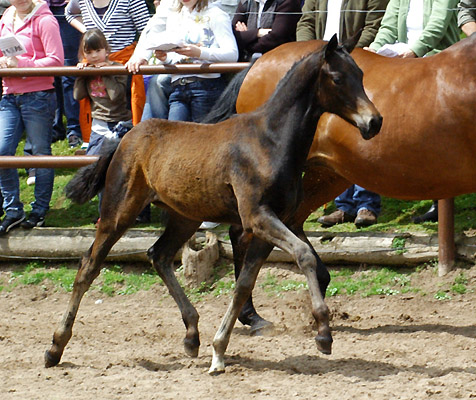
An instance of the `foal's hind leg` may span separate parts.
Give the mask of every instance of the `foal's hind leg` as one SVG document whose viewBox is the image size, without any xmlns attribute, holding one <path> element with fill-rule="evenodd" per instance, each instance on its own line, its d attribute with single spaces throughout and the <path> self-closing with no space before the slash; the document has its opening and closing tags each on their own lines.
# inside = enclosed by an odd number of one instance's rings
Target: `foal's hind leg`
<svg viewBox="0 0 476 400">
<path fill-rule="evenodd" d="M 177 279 L 173 270 L 173 261 L 176 253 L 196 231 L 200 225 L 200 222 L 193 221 L 180 216 L 174 213 L 170 213 L 169 219 L 166 228 L 164 232 L 158 240 L 148 251 L 148 255 L 153 265 L 166 285 L 170 293 L 176 302 L 181 312 L 186 329 L 186 335 L 184 339 L 184 344 L 185 352 L 190 356 L 197 358 L 200 344 L 199 338 L 198 323 L 199 317 L 198 313 L 185 294 Z"/>
<path fill-rule="evenodd" d="M 248 234 L 244 233 L 242 226 L 232 225 L 229 230 L 230 239 L 233 249 L 234 268 L 235 274 L 235 280 L 237 280 L 243 267 L 244 259 L 250 243 L 252 236 Z M 252 298 L 252 293 L 246 301 L 241 310 L 238 318 L 241 323 L 245 325 L 250 325 L 251 335 L 260 335 L 263 331 L 272 326 L 271 322 L 267 321 L 260 316 L 255 309 Z"/>
<path fill-rule="evenodd" d="M 55 331 L 53 337 L 53 341 L 50 349 L 45 352 L 45 367 L 51 367 L 57 365 L 60 361 L 65 347 L 72 336 L 72 329 L 82 297 L 89 288 L 95 278 L 99 275 L 101 265 L 112 247 L 123 234 L 129 225 L 120 225 L 114 228 L 102 218 L 99 223 L 95 240 L 93 244 L 86 254 L 82 256 L 79 269 L 74 282 L 72 294 L 66 311 L 61 322 Z M 131 222 L 135 219 L 135 215 Z"/>
<path fill-rule="evenodd" d="M 136 190 L 125 193 L 124 185 L 120 185 L 119 179 L 113 179 L 114 187 L 108 187 L 103 198 L 101 210 L 101 217 L 93 244 L 86 254 L 82 256 L 79 269 L 76 276 L 69 304 L 61 322 L 54 333 L 51 348 L 45 352 L 45 367 L 51 367 L 57 365 L 60 361 L 65 347 L 72 335 L 72 329 L 82 297 L 89 288 L 95 278 L 99 275 L 101 265 L 112 247 L 132 224 L 143 207 L 147 194 Z"/>
</svg>

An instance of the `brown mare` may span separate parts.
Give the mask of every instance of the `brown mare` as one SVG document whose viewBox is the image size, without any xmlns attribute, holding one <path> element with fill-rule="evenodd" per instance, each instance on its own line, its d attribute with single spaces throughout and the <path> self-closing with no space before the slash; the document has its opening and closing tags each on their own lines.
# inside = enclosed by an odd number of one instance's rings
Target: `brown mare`
<svg viewBox="0 0 476 400">
<path fill-rule="evenodd" d="M 324 114 L 319 121 L 314 140 L 308 156 L 303 183 L 303 200 L 291 224 L 292 230 L 298 233 L 309 214 L 320 206 L 333 199 L 353 183 L 389 197 L 411 200 L 449 198 L 462 194 L 476 191 L 476 34 L 464 39 L 437 55 L 419 59 L 397 59 L 383 57 L 361 49 L 354 49 L 352 56 L 364 73 L 365 91 L 384 117 L 380 134 L 371 141 L 362 140 L 351 125 L 334 115 Z M 325 43 L 321 41 L 286 43 L 261 57 L 247 73 L 240 90 L 234 97 L 227 92 L 229 101 L 234 103 L 237 94 L 236 108 L 239 112 L 248 112 L 255 109 L 267 99 L 279 80 L 294 62 Z M 256 313 L 249 300 L 240 316 L 239 320 L 257 330 L 266 324 Z M 239 232 L 236 232 L 236 254 L 242 254 L 246 249 L 239 246 Z M 234 258 L 238 276 L 242 260 Z M 328 283 L 319 279 L 323 295 Z M 240 87 L 238 80 L 232 90 Z"/>
<path fill-rule="evenodd" d="M 380 130 L 381 116 L 365 94 L 362 84 L 362 73 L 348 53 L 356 42 L 338 46 L 335 38 L 322 50 L 313 52 L 294 65 L 265 105 L 254 112 L 240 115 L 215 125 L 151 120 L 141 123 L 131 130 L 118 145 L 107 151 L 95 164 L 81 169 L 67 187 L 67 196 L 83 204 L 104 187 L 100 220 L 94 242 L 88 252 L 82 257 L 69 304 L 62 321 L 54 333 L 52 347 L 44 354 L 47 368 L 59 363 L 65 347 L 72 335 L 72 328 L 82 297 L 99 273 L 101 264 L 113 245 L 134 222 L 136 217 L 146 204 L 151 202 L 168 210 L 170 216 L 164 233 L 148 251 L 151 261 L 179 307 L 186 327 L 185 350 L 190 356 L 197 356 L 199 347 L 198 314 L 176 279 L 173 268 L 173 256 L 195 232 L 203 220 L 229 223 L 235 226 L 243 226 L 248 243 L 248 249 L 232 301 L 213 342 L 213 357 L 210 373 L 224 372 L 224 355 L 234 324 L 242 306 L 251 294 L 259 269 L 275 245 L 290 253 L 307 278 L 312 302 L 312 312 L 318 326 L 317 344 L 321 351 L 329 354 L 332 341 L 329 325 L 329 313 L 318 286 L 316 277 L 317 259 L 312 247 L 292 233 L 286 225 L 296 211 L 301 195 L 301 176 L 319 118 L 324 111 L 336 113 L 359 128 L 363 138 L 370 139 Z"/>
</svg>

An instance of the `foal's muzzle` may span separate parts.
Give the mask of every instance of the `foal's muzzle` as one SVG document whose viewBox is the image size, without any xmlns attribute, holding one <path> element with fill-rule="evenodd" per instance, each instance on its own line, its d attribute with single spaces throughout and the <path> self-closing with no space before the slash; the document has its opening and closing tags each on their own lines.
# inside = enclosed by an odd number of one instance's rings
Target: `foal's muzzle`
<svg viewBox="0 0 476 400">
<path fill-rule="evenodd" d="M 379 114 L 371 117 L 368 121 L 366 125 L 366 126 L 359 127 L 362 137 L 367 140 L 372 138 L 379 133 L 380 130 L 382 125 L 383 119 L 383 117 Z"/>
</svg>

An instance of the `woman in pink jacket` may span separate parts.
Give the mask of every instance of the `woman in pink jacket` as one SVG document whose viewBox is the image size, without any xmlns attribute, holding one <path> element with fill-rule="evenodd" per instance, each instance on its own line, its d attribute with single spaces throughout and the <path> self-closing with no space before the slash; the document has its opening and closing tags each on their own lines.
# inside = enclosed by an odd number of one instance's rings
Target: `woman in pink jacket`
<svg viewBox="0 0 476 400">
<path fill-rule="evenodd" d="M 0 155 L 13 156 L 25 130 L 32 147 L 32 155 L 51 155 L 52 128 L 56 104 L 56 98 L 53 86 L 53 77 L 3 77 L 3 96 L 0 102 Z M 6 10 L 0 22 L 0 38 L 12 37 L 21 44 L 9 48 L 2 45 L 0 53 L 0 68 L 28 68 L 62 66 L 64 58 L 61 38 L 57 21 L 45 2 L 36 0 L 11 0 L 12 6 Z M 10 230 L 19 226 L 30 228 L 43 225 L 50 201 L 53 187 L 54 169 L 37 168 L 36 173 L 35 200 L 31 205 L 33 209 L 26 220 L 22 202 L 20 200 L 18 173 L 16 169 L 0 169 L 0 187 L 3 198 L 3 208 L 6 214 L 0 225 L 0 236 L 6 235 Z"/>
</svg>

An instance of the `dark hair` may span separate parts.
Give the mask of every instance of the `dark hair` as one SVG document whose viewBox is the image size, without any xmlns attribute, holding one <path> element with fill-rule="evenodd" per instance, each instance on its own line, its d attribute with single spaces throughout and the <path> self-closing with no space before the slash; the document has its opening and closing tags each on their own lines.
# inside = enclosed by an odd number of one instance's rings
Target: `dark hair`
<svg viewBox="0 0 476 400">
<path fill-rule="evenodd" d="M 194 11 L 195 10 L 198 12 L 202 11 L 204 9 L 208 6 L 209 0 L 198 0 L 194 7 Z M 180 2 L 178 2 L 178 7 L 177 7 L 179 12 L 182 10 L 183 6 L 184 5 Z"/>
<path fill-rule="evenodd" d="M 80 44 L 78 56 L 79 60 L 83 60 L 85 52 L 90 52 L 88 51 L 95 50 L 106 49 L 107 53 L 111 52 L 110 51 L 110 47 L 104 34 L 101 30 L 97 28 L 93 28 L 83 33 Z"/>
</svg>

